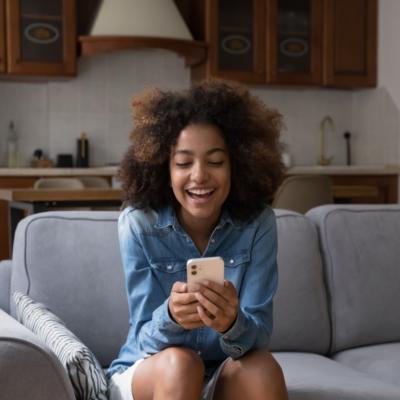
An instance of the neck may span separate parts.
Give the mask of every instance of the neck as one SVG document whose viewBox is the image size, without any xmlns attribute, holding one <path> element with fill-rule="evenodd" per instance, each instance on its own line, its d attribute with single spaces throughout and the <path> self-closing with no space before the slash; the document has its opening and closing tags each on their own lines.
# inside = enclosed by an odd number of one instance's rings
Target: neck
<svg viewBox="0 0 400 400">
<path fill-rule="evenodd" d="M 219 215 L 212 219 L 209 218 L 205 219 L 193 218 L 189 215 L 184 214 L 180 208 L 177 213 L 178 219 L 181 225 L 186 232 L 192 239 L 202 254 L 205 250 L 211 235 L 214 229 L 217 224 L 219 219 Z"/>
</svg>

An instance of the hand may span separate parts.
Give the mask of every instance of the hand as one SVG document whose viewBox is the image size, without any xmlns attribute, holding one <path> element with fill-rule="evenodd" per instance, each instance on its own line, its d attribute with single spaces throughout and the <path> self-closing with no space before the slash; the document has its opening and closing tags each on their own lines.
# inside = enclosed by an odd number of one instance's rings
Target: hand
<svg viewBox="0 0 400 400">
<path fill-rule="evenodd" d="M 202 285 L 200 285 L 199 290 L 195 292 L 195 297 L 198 301 L 197 310 L 200 317 L 204 325 L 208 326 L 221 333 L 226 332 L 233 324 L 236 319 L 239 305 L 239 301 L 235 287 L 230 281 L 225 280 L 223 285 L 218 284 L 210 281 L 204 281 Z"/>
<path fill-rule="evenodd" d="M 197 311 L 198 302 L 194 293 L 189 293 L 188 291 L 187 284 L 183 282 L 175 282 L 171 290 L 168 306 L 170 314 L 175 321 L 177 323 L 186 329 L 194 329 L 205 326 Z"/>
</svg>

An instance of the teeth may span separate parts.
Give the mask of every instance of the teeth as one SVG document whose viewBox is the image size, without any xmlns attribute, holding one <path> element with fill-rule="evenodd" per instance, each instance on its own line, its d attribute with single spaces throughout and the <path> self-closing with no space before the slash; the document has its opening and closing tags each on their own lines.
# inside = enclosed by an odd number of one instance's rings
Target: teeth
<svg viewBox="0 0 400 400">
<path fill-rule="evenodd" d="M 189 189 L 188 192 L 195 195 L 202 195 L 209 194 L 214 191 L 212 190 L 214 189 Z"/>
</svg>

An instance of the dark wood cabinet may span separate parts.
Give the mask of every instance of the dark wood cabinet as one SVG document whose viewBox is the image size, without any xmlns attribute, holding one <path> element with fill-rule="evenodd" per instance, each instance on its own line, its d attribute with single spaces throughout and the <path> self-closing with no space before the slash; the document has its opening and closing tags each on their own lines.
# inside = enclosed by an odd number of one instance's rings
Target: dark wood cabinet
<svg viewBox="0 0 400 400">
<path fill-rule="evenodd" d="M 191 0 L 175 0 L 195 38 L 209 43 L 209 51 L 206 63 L 193 67 L 192 76 L 194 80 L 213 77 L 219 77 L 251 84 L 304 85 L 312 85 L 336 87 L 359 87 L 376 85 L 376 72 L 377 0 Z"/>
<path fill-rule="evenodd" d="M 183 0 L 175 0 L 193 35 L 196 40 L 206 41 L 208 45 L 208 54 L 205 62 L 192 68 L 192 79 L 199 80 L 208 77 L 217 77 L 251 83 L 265 83 L 265 0 L 194 0 L 190 2 Z"/>
<path fill-rule="evenodd" d="M 267 71 L 267 83 L 281 84 L 320 85 L 322 81 L 322 39 L 323 27 L 322 23 L 323 9 L 323 4 L 321 0 L 269 0 L 267 14 L 267 45 L 266 62 L 268 66 Z"/>
<path fill-rule="evenodd" d="M 334 198 L 336 203 L 370 204 L 393 204 L 398 203 L 398 175 L 396 174 L 386 175 L 332 175 L 331 177 L 333 184 Z"/>
<path fill-rule="evenodd" d="M 5 51 L 7 55 L 4 72 L 10 75 L 39 76 L 71 76 L 76 75 L 76 19 L 75 0 L 54 0 L 50 1 L 42 0 L 33 1 L 27 0 L 0 0 L 3 6 L 4 15 L 1 23 L 6 36 Z"/>
<path fill-rule="evenodd" d="M 361 86 L 376 86 L 377 44 L 377 0 L 325 0 L 325 13 L 324 17 L 325 33 L 324 60 L 324 81 L 326 85 L 338 87 Z"/>
<path fill-rule="evenodd" d="M 6 38 L 5 34 L 6 30 L 5 25 L 5 0 L 0 0 L 0 74 L 5 73 L 6 69 Z"/>
</svg>

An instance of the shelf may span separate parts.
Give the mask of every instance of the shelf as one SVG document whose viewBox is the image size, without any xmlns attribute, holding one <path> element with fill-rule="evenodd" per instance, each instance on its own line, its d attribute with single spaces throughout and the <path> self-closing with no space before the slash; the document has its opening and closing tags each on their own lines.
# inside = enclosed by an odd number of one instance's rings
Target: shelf
<svg viewBox="0 0 400 400">
<path fill-rule="evenodd" d="M 206 60 L 207 45 L 205 42 L 188 40 L 151 37 L 107 36 L 80 36 L 78 39 L 81 45 L 82 55 L 90 55 L 127 49 L 140 48 L 154 48 L 170 50 L 185 58 L 187 67 L 192 67 L 200 64 Z"/>
</svg>

